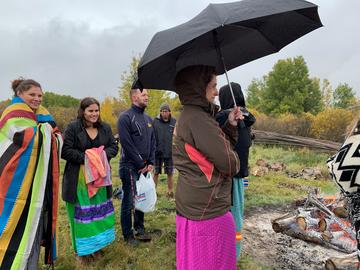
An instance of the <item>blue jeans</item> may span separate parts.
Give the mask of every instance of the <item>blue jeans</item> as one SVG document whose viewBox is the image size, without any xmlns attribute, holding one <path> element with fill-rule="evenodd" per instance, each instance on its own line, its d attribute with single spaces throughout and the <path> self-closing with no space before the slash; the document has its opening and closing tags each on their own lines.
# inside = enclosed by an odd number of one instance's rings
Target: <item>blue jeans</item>
<svg viewBox="0 0 360 270">
<path fill-rule="evenodd" d="M 123 197 L 121 207 L 121 216 L 120 214 L 121 222 L 122 232 L 125 239 L 126 239 L 134 235 L 132 227 L 132 215 L 134 215 L 134 221 L 133 228 L 138 231 L 140 230 L 144 230 L 144 213 L 140 211 L 134 209 L 134 199 L 136 192 L 136 182 L 139 178 L 139 173 L 134 170 L 131 166 L 120 166 L 119 174 L 122 181 Z"/>
</svg>

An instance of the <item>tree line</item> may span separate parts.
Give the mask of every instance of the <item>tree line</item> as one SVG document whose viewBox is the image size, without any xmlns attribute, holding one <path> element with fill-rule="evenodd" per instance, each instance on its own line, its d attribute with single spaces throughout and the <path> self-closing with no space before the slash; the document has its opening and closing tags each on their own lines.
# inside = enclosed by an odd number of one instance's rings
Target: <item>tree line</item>
<svg viewBox="0 0 360 270">
<path fill-rule="evenodd" d="M 320 80 L 319 78 L 310 78 L 307 64 L 302 56 L 297 57 L 280 60 L 276 63 L 271 71 L 260 79 L 253 79 L 247 89 L 247 100 L 248 106 L 268 115 L 280 115 L 286 113 L 299 114 L 308 112 L 314 115 L 329 108 L 339 108 L 346 109 L 352 107 L 358 103 L 355 92 L 347 83 L 340 83 L 334 90 L 327 79 Z"/>
<path fill-rule="evenodd" d="M 311 78 L 306 62 L 302 56 L 280 60 L 275 64 L 270 72 L 259 79 L 253 79 L 246 91 L 247 105 L 258 118 L 255 128 L 257 129 L 338 141 L 343 139 L 347 127 L 355 116 L 356 112 L 352 109 L 357 107 L 359 103 L 354 90 L 347 83 L 340 83 L 334 90 L 328 79 Z M 101 118 L 110 124 L 115 134 L 117 130 L 116 123 L 120 113 L 128 108 L 131 104 L 129 93 L 132 85 L 141 56 L 133 56 L 127 70 L 120 75 L 120 84 L 117 95 L 105 97 L 101 102 Z M 67 95 L 62 95 L 49 91 L 45 91 L 42 104 L 52 113 L 59 127 L 63 131 L 67 124 L 76 118 L 80 99 Z M 149 90 L 149 104 L 146 112 L 153 118 L 159 114 L 160 104 L 167 102 L 171 107 L 173 116 L 178 117 L 182 107 L 175 92 L 155 90 Z M 0 113 L 10 103 L 10 99 L 0 102 Z"/>
</svg>

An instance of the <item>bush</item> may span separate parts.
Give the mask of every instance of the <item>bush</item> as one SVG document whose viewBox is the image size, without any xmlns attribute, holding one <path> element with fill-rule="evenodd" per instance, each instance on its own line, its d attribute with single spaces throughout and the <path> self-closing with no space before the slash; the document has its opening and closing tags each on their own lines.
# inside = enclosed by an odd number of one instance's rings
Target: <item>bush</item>
<svg viewBox="0 0 360 270">
<path fill-rule="evenodd" d="M 55 107 L 49 107 L 48 109 L 54 118 L 57 125 L 60 131 L 63 132 L 68 124 L 72 121 L 76 119 L 77 115 L 77 108 L 73 108 Z"/>
<path fill-rule="evenodd" d="M 352 121 L 353 116 L 351 112 L 344 109 L 336 108 L 331 108 L 317 114 L 314 119 L 311 130 L 312 130 L 312 134 L 315 138 L 334 141 L 341 142 L 344 140 L 347 128 Z"/>
<path fill-rule="evenodd" d="M 314 117 L 311 113 L 304 113 L 300 115 L 296 115 L 288 113 L 280 115 L 281 116 L 275 117 L 269 116 L 259 112 L 255 110 L 250 110 L 257 119 L 254 128 L 258 130 L 268 131 L 275 132 L 283 134 L 300 136 L 309 137 L 311 133 L 311 128 Z"/>
</svg>

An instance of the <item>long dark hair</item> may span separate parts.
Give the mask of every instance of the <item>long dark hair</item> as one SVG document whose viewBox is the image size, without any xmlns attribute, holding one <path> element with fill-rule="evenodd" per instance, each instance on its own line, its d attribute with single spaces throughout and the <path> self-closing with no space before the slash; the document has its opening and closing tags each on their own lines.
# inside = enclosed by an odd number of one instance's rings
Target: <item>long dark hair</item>
<svg viewBox="0 0 360 270">
<path fill-rule="evenodd" d="M 80 102 L 80 106 L 79 106 L 77 118 L 80 119 L 85 127 L 88 127 L 88 125 L 86 122 L 84 115 L 85 109 L 91 105 L 94 104 L 98 105 L 100 112 L 100 105 L 99 101 L 94 98 L 90 97 L 84 97 Z M 97 121 L 93 126 L 97 128 L 102 124 L 102 121 L 100 115 Z"/>
</svg>

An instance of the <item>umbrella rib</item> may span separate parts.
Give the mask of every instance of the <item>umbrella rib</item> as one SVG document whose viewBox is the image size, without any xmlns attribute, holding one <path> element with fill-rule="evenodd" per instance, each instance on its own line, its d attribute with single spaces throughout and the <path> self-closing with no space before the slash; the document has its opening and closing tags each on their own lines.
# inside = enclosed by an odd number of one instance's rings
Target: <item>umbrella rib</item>
<svg viewBox="0 0 360 270">
<path fill-rule="evenodd" d="M 224 26 L 224 23 L 221 19 L 221 17 L 218 13 L 218 12 L 215 7 L 213 3 L 212 5 L 211 2 L 208 7 L 211 8 L 211 9 L 215 15 L 216 15 L 222 26 Z"/>
<path fill-rule="evenodd" d="M 227 27 L 242 28 L 254 30 L 260 33 L 268 42 L 271 46 L 271 47 L 275 48 L 276 53 L 277 52 L 280 51 L 281 48 L 279 48 L 273 44 L 273 43 L 270 38 L 267 37 L 267 35 L 263 33 L 263 32 L 256 28 L 243 26 L 241 25 L 231 24 L 226 25 Z"/>
</svg>

